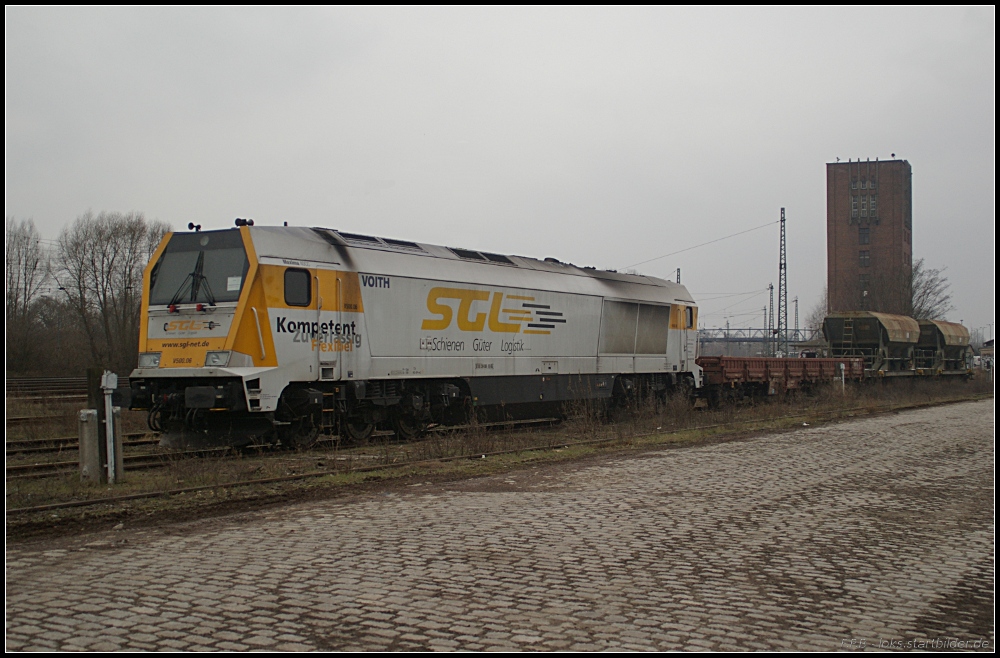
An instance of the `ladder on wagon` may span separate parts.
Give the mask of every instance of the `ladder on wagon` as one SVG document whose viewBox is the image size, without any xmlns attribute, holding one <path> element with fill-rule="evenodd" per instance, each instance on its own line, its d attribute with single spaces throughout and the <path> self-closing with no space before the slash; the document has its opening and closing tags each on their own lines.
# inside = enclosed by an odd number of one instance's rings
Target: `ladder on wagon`
<svg viewBox="0 0 1000 658">
<path fill-rule="evenodd" d="M 840 353 L 833 356 L 852 357 L 860 357 L 864 359 L 865 367 L 869 368 L 873 367 L 874 357 L 874 351 L 855 346 L 854 318 L 849 317 L 844 319 L 843 330 L 840 345 Z"/>
<path fill-rule="evenodd" d="M 843 356 L 855 356 L 854 349 L 854 341 L 853 318 L 844 318 L 843 331 L 841 345 L 841 349 L 843 353 Z"/>
</svg>

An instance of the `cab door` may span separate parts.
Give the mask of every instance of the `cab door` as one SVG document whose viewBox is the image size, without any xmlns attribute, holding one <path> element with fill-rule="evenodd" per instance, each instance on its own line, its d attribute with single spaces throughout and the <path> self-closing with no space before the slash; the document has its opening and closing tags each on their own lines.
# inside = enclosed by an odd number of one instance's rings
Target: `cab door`
<svg viewBox="0 0 1000 658">
<path fill-rule="evenodd" d="M 313 338 L 312 344 L 316 379 L 324 379 L 324 367 L 329 367 L 327 345 L 327 327 L 324 316 L 324 294 L 319 270 L 312 270 L 312 281 L 316 292 L 315 297 L 315 320 L 318 330 Z"/>
<path fill-rule="evenodd" d="M 682 371 L 689 371 L 694 365 L 697 354 L 697 327 L 696 329 L 697 316 L 695 307 L 691 306 L 684 306 L 682 318 L 682 334 L 683 338 Z"/>
<path fill-rule="evenodd" d="M 319 379 L 330 381 L 340 379 L 341 362 L 338 341 L 337 329 L 340 319 L 339 287 L 337 273 L 324 270 L 318 270 L 315 279 L 317 294 L 317 314 L 321 329 L 321 333 L 317 342 L 316 358 L 319 375 Z"/>
<path fill-rule="evenodd" d="M 326 380 L 356 379 L 360 377 L 360 352 L 362 327 L 360 302 L 356 274 L 329 270 L 319 270 L 317 281 L 320 325 L 324 330 L 317 354 L 317 361 L 321 379 Z"/>
</svg>

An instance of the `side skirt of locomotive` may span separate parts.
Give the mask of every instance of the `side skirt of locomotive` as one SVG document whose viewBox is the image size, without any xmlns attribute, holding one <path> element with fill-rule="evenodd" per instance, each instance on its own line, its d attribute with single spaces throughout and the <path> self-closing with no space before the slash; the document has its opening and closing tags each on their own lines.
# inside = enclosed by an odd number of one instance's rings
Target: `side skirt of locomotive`
<svg viewBox="0 0 1000 658">
<path fill-rule="evenodd" d="M 555 374 L 437 379 L 292 382 L 284 390 L 274 413 L 261 413 L 247 407 L 240 379 L 133 380 L 133 409 L 148 409 L 150 429 L 161 432 L 161 445 L 172 447 L 218 445 L 241 446 L 279 442 L 289 447 L 309 447 L 322 433 L 337 434 L 350 440 L 364 440 L 378 427 L 390 427 L 402 438 L 413 438 L 432 425 L 456 426 L 470 423 L 473 419 L 489 422 L 563 416 L 572 411 L 574 403 L 584 403 L 583 409 L 599 411 L 629 400 L 653 396 L 661 398 L 676 388 L 692 389 L 694 379 L 687 373 L 658 373 L 650 374 Z M 247 393 L 255 393 L 248 381 Z"/>
<path fill-rule="evenodd" d="M 568 404 L 575 402 L 596 402 L 600 406 L 635 397 L 650 395 L 662 397 L 679 384 L 688 387 L 692 378 L 679 373 L 622 375 L 606 374 L 575 375 L 563 374 L 461 378 L 441 380 L 370 380 L 335 384 L 332 392 L 324 392 L 322 428 L 355 439 L 364 439 L 378 425 L 390 424 L 401 438 L 412 438 L 431 425 L 465 425 L 474 419 L 493 422 L 565 415 Z M 309 383 L 310 391 L 321 392 L 315 383 Z"/>
</svg>

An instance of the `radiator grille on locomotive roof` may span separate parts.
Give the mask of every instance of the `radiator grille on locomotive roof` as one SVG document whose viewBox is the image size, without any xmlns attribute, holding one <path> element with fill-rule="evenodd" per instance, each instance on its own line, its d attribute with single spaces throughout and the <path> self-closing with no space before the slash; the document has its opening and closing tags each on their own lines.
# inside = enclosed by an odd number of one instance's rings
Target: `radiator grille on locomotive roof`
<svg viewBox="0 0 1000 658">
<path fill-rule="evenodd" d="M 423 252 L 425 250 L 417 244 L 413 242 L 393 239 L 383 238 L 383 242 L 389 246 L 404 249 L 419 251 Z"/>
<path fill-rule="evenodd" d="M 449 248 L 450 251 L 461 258 L 465 259 L 474 260 L 486 260 L 483 255 L 475 251 L 461 249 L 455 248 Z"/>
<path fill-rule="evenodd" d="M 474 260 L 480 261 L 485 260 L 495 263 L 511 265 L 516 266 L 516 264 L 504 255 L 483 252 L 479 252 L 457 248 L 447 248 L 453 253 L 463 259 Z"/>
<path fill-rule="evenodd" d="M 345 241 L 363 244 L 370 244 L 381 245 L 381 241 L 377 237 L 341 232 L 337 232 Z"/>
<path fill-rule="evenodd" d="M 494 254 L 485 252 L 481 252 L 487 259 L 493 262 L 512 265 L 516 265 L 515 263 L 505 256 L 498 254 Z"/>
</svg>

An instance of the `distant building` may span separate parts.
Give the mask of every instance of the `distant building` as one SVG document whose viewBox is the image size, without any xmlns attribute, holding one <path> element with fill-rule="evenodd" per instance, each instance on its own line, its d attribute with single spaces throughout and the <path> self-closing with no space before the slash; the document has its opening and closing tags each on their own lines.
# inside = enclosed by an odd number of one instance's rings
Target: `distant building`
<svg viewBox="0 0 1000 658">
<path fill-rule="evenodd" d="M 860 161 L 827 163 L 827 237 L 828 299 L 829 311 L 863 310 L 906 315 L 911 314 L 912 242 L 912 196 L 910 164 L 906 160 Z"/>
</svg>

